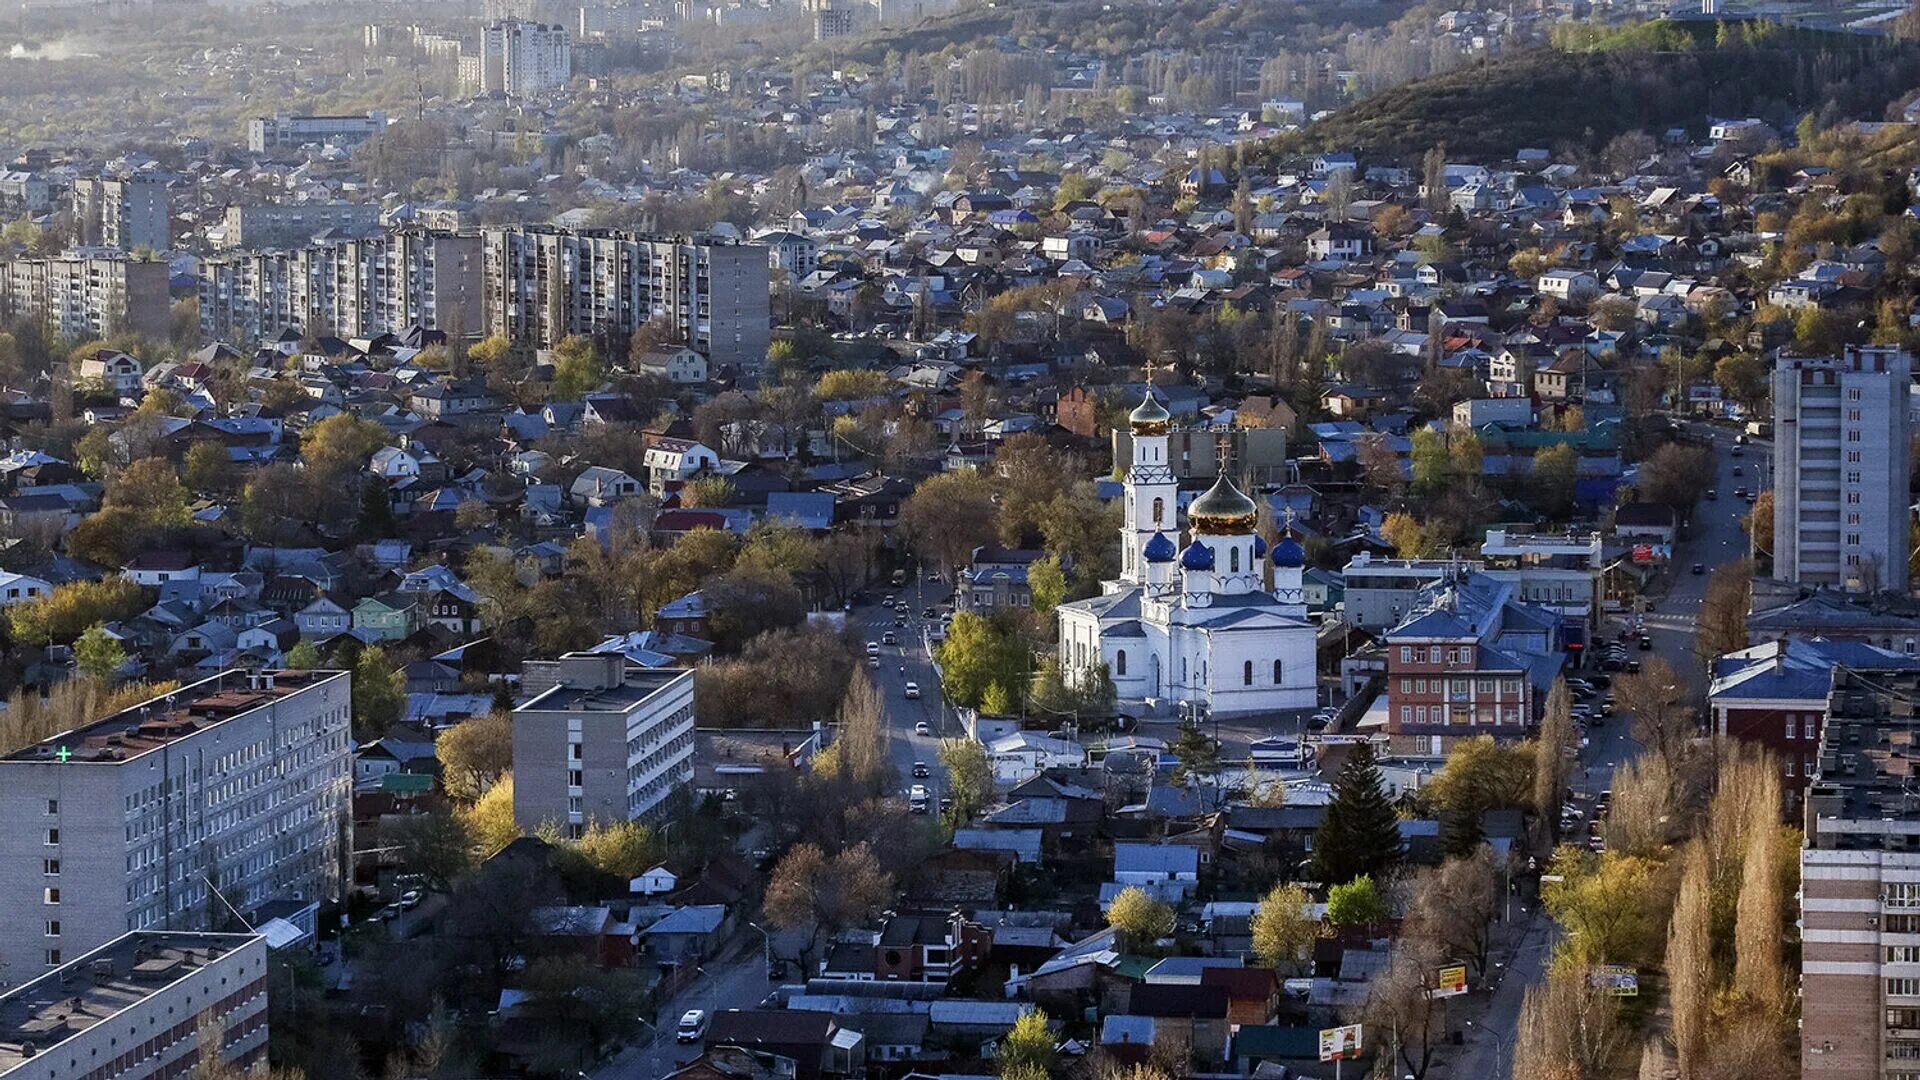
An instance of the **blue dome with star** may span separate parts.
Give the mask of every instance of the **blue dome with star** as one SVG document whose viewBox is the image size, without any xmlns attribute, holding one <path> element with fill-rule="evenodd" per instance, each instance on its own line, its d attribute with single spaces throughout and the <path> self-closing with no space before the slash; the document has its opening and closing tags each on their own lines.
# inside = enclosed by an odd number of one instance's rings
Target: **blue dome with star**
<svg viewBox="0 0 1920 1080">
<path fill-rule="evenodd" d="M 1176 545 L 1161 532 L 1157 532 L 1144 546 L 1143 555 L 1146 561 L 1156 563 L 1172 562 L 1175 558 L 1177 553 Z"/>
<path fill-rule="evenodd" d="M 1211 571 L 1214 567 L 1214 554 L 1211 548 L 1197 540 L 1190 543 L 1181 554 L 1181 564 L 1185 569 L 1197 571 Z"/>
<path fill-rule="evenodd" d="M 1291 535 L 1286 535 L 1273 549 L 1272 560 L 1275 566 L 1287 568 L 1303 568 L 1307 557 L 1304 547 Z"/>
</svg>

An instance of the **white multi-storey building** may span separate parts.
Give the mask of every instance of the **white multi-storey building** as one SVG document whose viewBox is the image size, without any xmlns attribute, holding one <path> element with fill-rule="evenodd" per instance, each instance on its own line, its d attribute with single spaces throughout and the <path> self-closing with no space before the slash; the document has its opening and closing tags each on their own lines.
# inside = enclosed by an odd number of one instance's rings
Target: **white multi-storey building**
<svg viewBox="0 0 1920 1080">
<path fill-rule="evenodd" d="M 236 911 L 251 922 L 264 905 L 297 905 L 290 920 L 310 931 L 320 902 L 338 897 L 351 819 L 350 676 L 344 672 L 253 672 L 234 669 L 0 758 L 0 981 L 18 983 L 136 929 L 200 930 Z"/>
<path fill-rule="evenodd" d="M 501 93 L 509 97 L 526 97 L 542 95 L 565 87 L 572 75 L 572 50 L 571 37 L 566 27 L 513 19 L 504 19 L 490 24 L 483 29 L 477 66 L 462 68 L 469 80 L 477 71 L 478 83 L 469 82 L 468 89 L 476 94 Z"/>
<path fill-rule="evenodd" d="M 169 267 L 166 262 L 124 258 L 56 257 L 18 259 L 0 264 L 0 320 L 33 319 L 50 331 L 77 339 L 98 339 L 126 332 L 164 339 L 170 327 Z"/>
<path fill-rule="evenodd" d="M 103 246 L 129 252 L 142 248 L 158 252 L 171 247 L 169 202 L 166 184 L 147 175 L 126 178 L 82 178 L 75 181 L 73 192 L 74 207 L 83 244 Z"/>
<path fill-rule="evenodd" d="M 343 147 L 354 146 L 384 131 L 388 123 L 384 110 L 374 110 L 362 115 L 299 115 L 280 113 L 273 116 L 251 118 L 248 130 L 249 150 L 254 153 L 269 153 L 310 144 L 322 144 Z"/>
<path fill-rule="evenodd" d="M 630 665 L 620 653 L 572 653 L 550 661 L 530 661 L 523 667 L 522 688 L 533 695 L 513 713 L 514 809 L 516 820 L 528 831 L 553 823 L 576 837 L 591 823 L 655 817 L 675 790 L 688 789 L 693 779 L 694 721 L 693 672 L 679 669 L 648 669 Z"/>
<path fill-rule="evenodd" d="M 1774 574 L 1779 580 L 1860 591 L 1889 590 L 1904 593 L 1908 588 L 1910 391 L 1911 356 L 1894 346 L 1848 346 L 1840 358 L 1782 358 L 1774 371 Z"/>
</svg>

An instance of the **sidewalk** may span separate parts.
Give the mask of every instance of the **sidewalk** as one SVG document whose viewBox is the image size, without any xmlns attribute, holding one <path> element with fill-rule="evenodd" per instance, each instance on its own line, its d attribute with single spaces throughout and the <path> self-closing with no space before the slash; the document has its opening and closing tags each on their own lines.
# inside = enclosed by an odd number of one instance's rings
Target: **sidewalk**
<svg viewBox="0 0 1920 1080">
<path fill-rule="evenodd" d="M 1528 899 L 1529 912 L 1522 916 L 1517 897 L 1513 922 L 1496 928 L 1485 984 L 1492 988 L 1490 993 L 1483 989 L 1448 1003 L 1446 1042 L 1458 1031 L 1465 1041 L 1462 1046 L 1443 1045 L 1427 1080 L 1507 1080 L 1510 1074 L 1512 1042 L 1525 990 L 1541 977 L 1555 939 L 1554 924 L 1534 900 Z"/>
</svg>

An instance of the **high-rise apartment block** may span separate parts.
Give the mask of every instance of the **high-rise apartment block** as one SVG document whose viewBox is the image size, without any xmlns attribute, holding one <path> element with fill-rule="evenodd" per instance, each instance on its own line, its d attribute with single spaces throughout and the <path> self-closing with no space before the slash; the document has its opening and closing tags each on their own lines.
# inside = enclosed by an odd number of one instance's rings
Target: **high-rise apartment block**
<svg viewBox="0 0 1920 1080">
<path fill-rule="evenodd" d="M 461 334 L 474 334 L 481 327 L 481 242 L 478 236 L 400 228 L 370 237 L 315 244 L 290 250 L 214 257 L 204 261 L 199 287 L 201 331 L 206 337 L 236 342 L 269 341 L 288 329 L 358 337 L 404 332 L 414 324 Z"/>
<path fill-rule="evenodd" d="M 252 153 L 266 154 L 313 144 L 321 144 L 345 147 L 357 145 L 384 131 L 387 125 L 387 116 L 383 110 L 373 110 L 363 115 L 299 115 L 280 113 L 273 116 L 251 118 L 248 129 L 248 147 Z"/>
<path fill-rule="evenodd" d="M 463 58 L 462 74 L 470 91 L 476 94 L 501 93 L 509 97 L 526 97 L 542 95 L 565 87 L 572 75 L 573 58 L 571 36 L 565 26 L 504 18 L 483 28 L 477 62 L 468 66 Z"/>
<path fill-rule="evenodd" d="M 770 336 L 769 261 L 766 247 L 707 238 L 660 238 L 614 230 L 570 230 L 547 226 L 512 226 L 484 230 L 484 298 L 487 331 L 545 348 L 573 334 L 622 342 L 648 321 L 661 320 L 680 341 L 707 355 L 711 364 L 757 369 L 764 362 Z"/>
<path fill-rule="evenodd" d="M 0 995 L 0 1077 L 11 1080 L 170 1080 L 197 1071 L 203 1026 L 221 1031 L 220 1059 L 243 1070 L 265 1061 L 268 1036 L 268 948 L 261 934 L 143 931 L 124 934 Z"/>
<path fill-rule="evenodd" d="M 155 338 L 164 338 L 170 329 L 171 303 L 168 291 L 169 266 L 164 262 L 122 258 L 66 257 L 19 259 L 0 263 L 0 319 L 26 318 L 36 320 L 52 332 L 79 339 L 105 338 L 125 331 Z"/>
<path fill-rule="evenodd" d="M 522 689 L 534 695 L 513 712 L 514 806 L 516 821 L 530 831 L 552 822 L 577 837 L 589 823 L 639 819 L 657 815 L 669 796 L 692 782 L 694 738 L 693 672 L 679 669 L 649 669 L 631 665 L 618 653 L 572 653 L 550 661 L 529 661 L 523 668 Z"/>
<path fill-rule="evenodd" d="M 136 176 L 127 178 L 82 178 L 75 181 L 73 191 L 74 210 L 83 244 L 104 246 L 130 252 L 143 247 L 157 252 L 167 250 L 171 245 L 168 193 L 165 183 L 150 177 Z"/>
<path fill-rule="evenodd" d="M 381 219 L 381 207 L 375 203 L 327 202 L 298 202 L 227 206 L 222 216 L 220 233 L 213 243 L 218 248 L 251 250 L 305 245 L 314 242 L 315 235 L 332 230 L 361 233 L 377 228 Z"/>
<path fill-rule="evenodd" d="M 1779 580 L 1865 591 L 1907 589 L 1911 356 L 1893 346 L 1848 346 L 1840 358 L 1782 358 L 1773 375 L 1774 417 L 1774 574 Z"/>
<path fill-rule="evenodd" d="M 255 672 L 232 670 L 0 757 L 0 926 L 0 978 L 18 984 L 136 929 L 194 930 L 225 922 L 233 911 L 255 924 L 266 906 L 310 932 L 321 901 L 339 898 L 351 821 L 350 676 L 344 672 Z"/>
<path fill-rule="evenodd" d="M 1806 793 L 1805 842 L 1801 854 L 1800 1066 L 1805 1080 L 1913 1080 L 1920 1075 L 1920 801 L 1913 790 L 1913 777 L 1920 764 L 1919 673 L 1888 670 L 1858 671 L 1842 667 L 1833 674 L 1815 776 Z"/>
</svg>

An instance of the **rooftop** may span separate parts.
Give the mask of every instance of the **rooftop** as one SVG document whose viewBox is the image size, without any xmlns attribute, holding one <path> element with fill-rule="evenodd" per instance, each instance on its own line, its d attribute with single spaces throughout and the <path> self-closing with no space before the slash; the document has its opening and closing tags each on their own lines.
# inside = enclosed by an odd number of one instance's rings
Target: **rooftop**
<svg viewBox="0 0 1920 1080">
<path fill-rule="evenodd" d="M 258 935 L 143 931 L 127 934 L 0 996 L 0 1075 L 4 1075 L 37 1054 L 43 1054 L 250 943 L 262 940 Z"/>
<path fill-rule="evenodd" d="M 262 671 L 231 669 L 0 757 L 0 762 L 117 763 L 127 761 L 321 683 L 347 674 L 339 671 Z"/>
<path fill-rule="evenodd" d="M 1920 852 L 1920 708 L 1920 671 L 1835 667 L 1827 700 L 1828 718 L 1821 735 L 1817 773 L 1808 790 L 1808 848 Z"/>
</svg>

